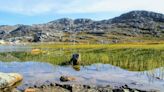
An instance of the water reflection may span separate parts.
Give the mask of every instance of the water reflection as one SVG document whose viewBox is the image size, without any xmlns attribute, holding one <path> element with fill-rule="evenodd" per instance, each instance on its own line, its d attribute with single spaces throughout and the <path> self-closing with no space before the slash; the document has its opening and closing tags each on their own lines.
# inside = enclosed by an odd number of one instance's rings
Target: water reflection
<svg viewBox="0 0 164 92">
<path fill-rule="evenodd" d="M 72 68 L 77 71 L 80 71 L 80 67 L 82 66 L 79 65 L 72 65 Z"/>
<path fill-rule="evenodd" d="M 39 84 L 43 83 L 48 80 L 55 82 L 60 82 L 59 80 L 60 76 L 65 75 L 70 76 L 74 76 L 78 79 L 73 83 L 87 84 L 106 85 L 110 84 L 114 86 L 120 84 L 118 85 L 124 84 L 128 84 L 133 87 L 140 88 L 147 88 L 160 89 L 164 90 L 164 86 L 163 88 L 164 82 L 164 69 L 163 67 L 148 71 L 140 72 L 134 72 L 125 70 L 115 66 L 113 66 L 109 64 L 95 64 L 88 66 L 56 66 L 47 63 L 33 62 L 23 62 L 25 63 L 19 62 L 14 62 L 8 63 L 0 62 L 0 72 L 17 72 L 23 75 L 24 77 L 23 84 L 21 85 L 28 84 L 34 84 L 38 83 Z"/>
</svg>

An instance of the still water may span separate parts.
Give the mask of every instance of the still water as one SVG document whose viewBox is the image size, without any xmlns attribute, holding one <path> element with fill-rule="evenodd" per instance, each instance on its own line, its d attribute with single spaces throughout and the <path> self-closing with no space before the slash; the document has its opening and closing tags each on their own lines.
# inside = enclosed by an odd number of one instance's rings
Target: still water
<svg viewBox="0 0 164 92">
<path fill-rule="evenodd" d="M 12 45 L 0 45 L 0 53 L 5 52 L 12 52 L 16 51 L 16 52 L 29 51 L 31 50 L 31 47 L 23 45 L 16 45 L 18 46 Z"/>
<path fill-rule="evenodd" d="M 139 71 L 131 71 L 127 69 L 120 68 L 119 66 L 114 66 L 110 64 L 104 64 L 98 63 L 90 65 L 81 66 L 75 67 L 69 65 L 65 66 L 61 66 L 48 63 L 35 61 L 36 60 L 23 62 L 19 61 L 15 61 L 18 59 L 12 60 L 14 61 L 8 62 L 0 61 L 0 72 L 5 72 L 7 73 L 14 72 L 22 74 L 24 78 L 22 84 L 19 86 L 22 87 L 27 84 L 34 85 L 41 85 L 48 81 L 57 83 L 61 83 L 59 79 L 62 75 L 71 76 L 75 77 L 77 79 L 74 81 L 70 82 L 66 82 L 66 84 L 69 83 L 79 84 L 98 85 L 104 86 L 107 85 L 111 85 L 114 87 L 118 87 L 126 84 L 127 85 L 132 88 L 136 88 L 146 90 L 152 90 L 150 89 L 164 91 L 164 67 L 159 67 L 147 70 Z M 0 46 L 0 53 L 13 52 L 29 52 L 33 49 L 32 48 L 27 46 Z M 2 55 L 0 58 L 3 58 L 3 53 Z M 14 58 L 12 57 L 10 56 L 10 58 Z M 8 58 L 7 56 L 6 59 Z M 42 57 L 37 57 L 40 58 Z"/>
<path fill-rule="evenodd" d="M 0 72 L 8 72 L 6 73 L 12 72 L 16 72 L 21 74 L 25 77 L 24 78 L 22 85 L 28 84 L 32 85 L 37 84 L 43 84 L 46 80 L 53 82 L 60 83 L 59 78 L 63 75 L 72 76 L 76 77 L 76 80 L 71 82 L 68 82 L 66 83 L 83 84 L 102 85 L 106 85 L 119 86 L 127 84 L 129 86 L 133 88 L 145 89 L 147 90 L 151 89 L 160 90 L 164 90 L 164 68 L 161 67 L 161 68 L 154 69 L 149 71 L 137 72 L 128 71 L 115 66 L 113 66 L 109 64 L 95 64 L 88 66 L 80 66 L 80 71 L 75 70 L 72 66 L 55 66 L 47 63 L 35 62 L 23 62 L 25 63 L 19 62 L 14 62 L 8 63 L 0 62 Z"/>
</svg>

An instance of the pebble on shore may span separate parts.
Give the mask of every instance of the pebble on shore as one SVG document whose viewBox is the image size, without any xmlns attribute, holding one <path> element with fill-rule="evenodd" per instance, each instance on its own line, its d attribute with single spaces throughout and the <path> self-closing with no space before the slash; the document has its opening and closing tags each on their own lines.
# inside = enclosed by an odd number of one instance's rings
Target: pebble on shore
<svg viewBox="0 0 164 92">
<path fill-rule="evenodd" d="M 76 78 L 71 76 L 61 76 L 60 79 L 60 81 L 64 82 L 76 80 Z"/>
</svg>

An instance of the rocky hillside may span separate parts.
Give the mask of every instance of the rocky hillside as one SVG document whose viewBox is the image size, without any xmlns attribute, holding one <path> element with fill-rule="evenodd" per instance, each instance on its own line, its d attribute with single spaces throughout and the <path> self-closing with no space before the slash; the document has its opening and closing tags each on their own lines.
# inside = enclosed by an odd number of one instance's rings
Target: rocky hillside
<svg viewBox="0 0 164 92">
<path fill-rule="evenodd" d="M 52 21 L 44 24 L 26 25 L 20 25 L 10 26 L 6 25 L 0 26 L 0 39 L 6 40 L 9 41 L 18 41 L 16 40 L 23 41 L 28 41 L 32 42 L 46 41 L 50 42 L 51 41 L 70 42 L 74 41 L 75 42 L 88 42 L 105 43 L 122 42 L 126 41 L 131 42 L 135 41 L 150 40 L 154 39 L 159 40 L 164 40 L 164 14 L 154 13 L 156 12 L 142 11 L 132 11 L 127 13 L 126 13 L 112 19 L 106 20 L 96 21 L 89 19 L 75 19 L 75 20 L 67 18 L 64 18 Z"/>
</svg>

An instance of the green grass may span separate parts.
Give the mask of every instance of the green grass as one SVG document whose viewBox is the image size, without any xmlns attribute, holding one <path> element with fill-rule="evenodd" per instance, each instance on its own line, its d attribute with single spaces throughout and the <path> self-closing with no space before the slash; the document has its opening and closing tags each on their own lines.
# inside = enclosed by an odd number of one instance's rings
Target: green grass
<svg viewBox="0 0 164 92">
<path fill-rule="evenodd" d="M 43 51 L 46 53 L 33 54 L 30 52 L 16 52 L 4 53 L 0 53 L 0 60 L 3 61 L 22 61 L 20 62 L 28 61 L 32 61 L 47 62 L 56 65 L 61 65 L 64 63 L 69 61 L 73 53 L 80 53 L 81 57 L 81 65 L 88 65 L 96 63 L 112 64 L 113 65 L 118 66 L 125 69 L 133 71 L 139 71 L 148 70 L 164 66 L 164 44 L 162 43 L 157 44 L 139 43 L 131 44 L 125 43 L 127 44 L 121 44 L 101 45 L 91 45 L 81 44 L 77 45 L 49 44 L 43 44 L 33 45 L 33 48 L 40 48 L 42 52 Z"/>
</svg>

